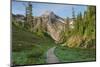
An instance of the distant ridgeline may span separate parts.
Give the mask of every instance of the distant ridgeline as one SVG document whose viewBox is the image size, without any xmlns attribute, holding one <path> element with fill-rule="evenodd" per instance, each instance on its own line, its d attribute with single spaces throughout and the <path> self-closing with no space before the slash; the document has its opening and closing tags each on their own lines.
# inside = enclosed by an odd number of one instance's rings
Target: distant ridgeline
<svg viewBox="0 0 100 67">
<path fill-rule="evenodd" d="M 45 33 L 51 36 L 53 40 L 55 40 L 56 43 L 60 43 L 63 46 L 70 47 L 74 47 L 89 48 L 95 48 L 95 38 L 96 40 L 95 35 L 96 32 L 95 27 L 96 26 L 95 23 L 96 25 L 95 19 L 96 21 L 95 16 L 96 18 L 95 13 L 96 15 L 95 7 L 93 6 L 90 7 L 90 5 L 84 13 L 84 14 L 83 16 L 80 12 L 77 16 L 75 16 L 75 12 L 74 9 L 72 13 L 73 18 L 68 18 L 70 17 L 64 18 L 62 18 L 55 14 L 53 13 L 55 12 L 49 11 L 44 11 L 44 12 L 41 16 L 37 17 L 36 16 L 32 16 L 32 5 L 30 2 L 29 4 L 26 8 L 26 16 L 20 15 L 16 15 L 12 14 L 12 21 L 14 25 L 18 26 L 27 30 L 31 32 L 33 32 L 40 36 L 45 36 Z"/>
</svg>

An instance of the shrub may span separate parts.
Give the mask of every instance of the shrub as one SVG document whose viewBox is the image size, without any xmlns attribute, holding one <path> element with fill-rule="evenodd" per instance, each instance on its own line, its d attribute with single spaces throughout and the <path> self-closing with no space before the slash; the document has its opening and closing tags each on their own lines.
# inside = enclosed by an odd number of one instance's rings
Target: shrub
<svg viewBox="0 0 100 67">
<path fill-rule="evenodd" d="M 70 47 L 78 47 L 82 41 L 82 36 L 76 35 L 72 36 L 67 40 L 67 46 Z"/>
<path fill-rule="evenodd" d="M 42 49 L 38 47 L 39 48 L 32 48 L 34 49 L 30 52 L 28 57 L 30 58 L 34 57 L 32 58 L 38 58 L 42 56 L 43 54 L 43 50 Z"/>
</svg>

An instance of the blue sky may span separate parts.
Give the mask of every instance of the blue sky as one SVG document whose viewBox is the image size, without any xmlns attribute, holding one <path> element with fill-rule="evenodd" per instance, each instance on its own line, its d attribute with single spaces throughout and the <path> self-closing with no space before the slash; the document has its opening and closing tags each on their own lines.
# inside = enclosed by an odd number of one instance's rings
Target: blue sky
<svg viewBox="0 0 100 67">
<path fill-rule="evenodd" d="M 59 16 L 64 18 L 67 17 L 72 17 L 72 7 L 74 7 L 74 10 L 76 15 L 81 12 L 83 13 L 86 9 L 88 7 L 84 5 L 70 5 L 58 4 L 54 4 L 40 3 L 33 3 L 35 2 L 32 3 L 33 7 L 33 15 L 36 16 L 41 16 L 44 12 L 48 10 L 48 11 L 52 11 Z M 19 2 L 13 1 L 12 4 L 12 13 L 16 14 L 20 14 L 25 15 L 25 8 L 24 4 L 28 5 L 27 4 L 27 2 Z"/>
</svg>

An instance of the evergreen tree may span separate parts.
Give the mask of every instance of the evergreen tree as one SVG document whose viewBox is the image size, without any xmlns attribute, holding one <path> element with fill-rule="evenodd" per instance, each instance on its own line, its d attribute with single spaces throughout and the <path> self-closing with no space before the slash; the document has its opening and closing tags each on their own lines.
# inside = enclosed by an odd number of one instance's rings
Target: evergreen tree
<svg viewBox="0 0 100 67">
<path fill-rule="evenodd" d="M 75 19 L 75 14 L 74 7 L 72 7 L 72 18 Z"/>
<path fill-rule="evenodd" d="M 30 2 L 28 2 L 28 6 L 26 8 L 26 25 L 28 28 L 28 30 L 29 28 L 31 32 L 33 27 L 33 23 L 32 10 L 32 3 Z"/>
</svg>

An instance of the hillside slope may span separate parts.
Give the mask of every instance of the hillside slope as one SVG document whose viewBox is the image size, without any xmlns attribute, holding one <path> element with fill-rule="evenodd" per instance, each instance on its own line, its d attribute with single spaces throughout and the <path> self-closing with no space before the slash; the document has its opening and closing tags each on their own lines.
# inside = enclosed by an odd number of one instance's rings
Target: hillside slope
<svg viewBox="0 0 100 67">
<path fill-rule="evenodd" d="M 46 59 L 45 55 L 46 51 L 55 44 L 53 40 L 47 35 L 46 35 L 43 37 L 41 37 L 35 34 L 36 33 L 31 33 L 28 31 L 22 28 L 20 28 L 16 26 L 13 24 L 12 27 L 12 60 L 13 58 L 12 63 L 16 65 L 32 64 L 41 64 L 45 63 L 45 57 Z"/>
</svg>

